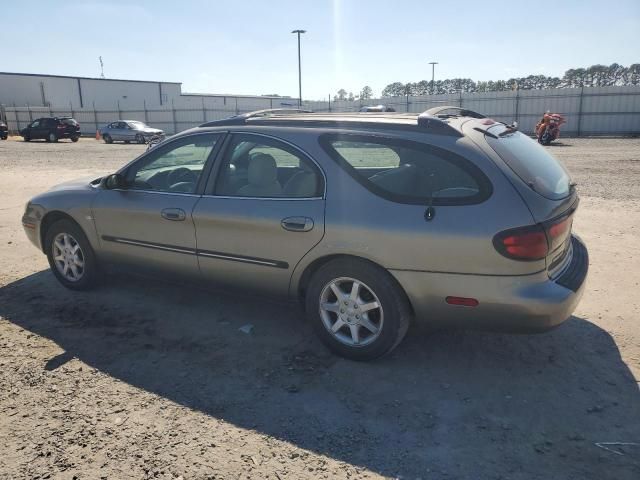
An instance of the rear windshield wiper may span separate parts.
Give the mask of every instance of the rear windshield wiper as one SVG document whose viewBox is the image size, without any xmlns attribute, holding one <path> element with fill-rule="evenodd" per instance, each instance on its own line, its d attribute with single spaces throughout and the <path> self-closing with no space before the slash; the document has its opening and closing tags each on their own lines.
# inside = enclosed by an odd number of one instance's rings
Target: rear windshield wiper
<svg viewBox="0 0 640 480">
<path fill-rule="evenodd" d="M 497 138 L 499 137 L 492 133 L 487 130 L 484 130 L 478 127 L 474 127 L 474 130 L 478 131 L 495 139 L 499 139 Z"/>
</svg>

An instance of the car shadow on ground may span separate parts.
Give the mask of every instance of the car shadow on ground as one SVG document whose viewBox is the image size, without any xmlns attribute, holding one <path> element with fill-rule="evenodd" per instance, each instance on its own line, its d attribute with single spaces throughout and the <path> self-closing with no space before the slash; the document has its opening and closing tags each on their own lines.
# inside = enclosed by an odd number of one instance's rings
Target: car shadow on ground
<svg viewBox="0 0 640 480">
<path fill-rule="evenodd" d="M 625 365 L 611 335 L 587 320 L 574 317 L 552 332 L 539 335 L 509 335 L 466 332 L 432 332 L 415 325 L 394 354 L 371 363 L 354 363 L 331 355 L 318 343 L 298 306 L 270 302 L 259 298 L 202 291 L 124 275 L 110 277 L 107 284 L 92 292 L 67 292 L 46 270 L 0 288 L 0 315 L 10 322 L 57 343 L 65 352 L 42 363 L 42 370 L 55 370 L 74 357 L 121 381 L 225 421 L 386 476 L 409 478 L 640 478 L 640 452 L 629 446 L 618 454 L 596 447 L 595 442 L 637 442 L 640 437 L 640 397 L 636 380 Z M 254 326 L 252 334 L 242 333 L 239 328 L 250 323 Z"/>
</svg>

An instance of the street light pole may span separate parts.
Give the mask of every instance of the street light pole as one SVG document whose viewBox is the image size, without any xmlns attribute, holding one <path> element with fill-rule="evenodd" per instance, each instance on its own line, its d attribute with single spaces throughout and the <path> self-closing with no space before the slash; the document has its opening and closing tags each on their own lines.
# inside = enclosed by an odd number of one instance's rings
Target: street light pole
<svg viewBox="0 0 640 480">
<path fill-rule="evenodd" d="M 434 93 L 434 87 L 435 69 L 435 65 L 439 64 L 437 63 L 439 62 L 430 62 L 428 63 L 432 65 L 432 72 L 431 91 L 432 96 Z"/>
<path fill-rule="evenodd" d="M 301 60 L 300 35 L 306 33 L 306 31 L 305 30 L 297 29 L 299 30 L 294 30 L 290 33 L 296 33 L 297 35 L 298 49 L 298 62 L 299 92 L 299 96 L 298 105 L 300 108 L 302 104 L 301 81 Z"/>
</svg>

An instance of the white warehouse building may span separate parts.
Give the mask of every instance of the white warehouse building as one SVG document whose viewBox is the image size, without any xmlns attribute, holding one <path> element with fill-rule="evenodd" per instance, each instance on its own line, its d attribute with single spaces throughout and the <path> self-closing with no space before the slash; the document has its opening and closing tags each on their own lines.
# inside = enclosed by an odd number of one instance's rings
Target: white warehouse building
<svg viewBox="0 0 640 480">
<path fill-rule="evenodd" d="M 297 100 L 291 97 L 243 95 L 203 94 L 182 94 L 180 82 L 147 81 L 36 74 L 0 72 L 0 105 L 22 107 L 45 107 L 79 109 L 117 109 L 127 110 L 131 109 L 167 107 L 184 108 L 238 108 L 244 110 L 248 108 L 273 108 L 297 105 Z"/>
</svg>

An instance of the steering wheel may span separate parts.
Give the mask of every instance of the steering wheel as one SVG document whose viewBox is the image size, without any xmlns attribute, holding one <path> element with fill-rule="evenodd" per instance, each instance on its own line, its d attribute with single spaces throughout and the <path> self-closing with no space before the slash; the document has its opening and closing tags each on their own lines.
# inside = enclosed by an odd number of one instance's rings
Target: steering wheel
<svg viewBox="0 0 640 480">
<path fill-rule="evenodd" d="M 167 179 L 168 186 L 170 187 L 178 183 L 183 183 L 187 182 L 196 184 L 198 178 L 197 175 L 187 168 L 185 167 L 179 167 L 169 173 Z"/>
</svg>

